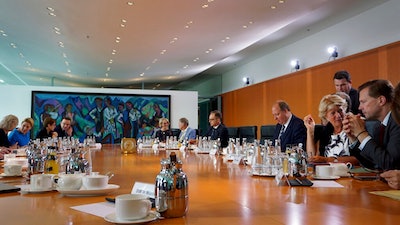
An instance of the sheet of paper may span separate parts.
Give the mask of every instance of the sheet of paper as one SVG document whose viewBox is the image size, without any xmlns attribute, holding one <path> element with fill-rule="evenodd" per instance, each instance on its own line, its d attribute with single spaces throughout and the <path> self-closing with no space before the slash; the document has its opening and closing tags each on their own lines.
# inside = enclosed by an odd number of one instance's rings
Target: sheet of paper
<svg viewBox="0 0 400 225">
<path fill-rule="evenodd" d="M 115 204 L 113 203 L 105 202 L 102 202 L 98 203 L 88 204 L 76 206 L 71 207 L 72 209 L 90 214 L 104 218 L 105 216 L 115 212 Z"/>
<path fill-rule="evenodd" d="M 333 188 L 343 188 L 344 186 L 340 184 L 335 181 L 322 181 L 312 180 L 313 184 L 311 187 L 316 188 L 322 187 Z"/>
<path fill-rule="evenodd" d="M 369 192 L 372 194 L 378 195 L 390 198 L 397 200 L 400 200 L 400 190 L 390 190 L 388 191 L 379 191 Z"/>
</svg>

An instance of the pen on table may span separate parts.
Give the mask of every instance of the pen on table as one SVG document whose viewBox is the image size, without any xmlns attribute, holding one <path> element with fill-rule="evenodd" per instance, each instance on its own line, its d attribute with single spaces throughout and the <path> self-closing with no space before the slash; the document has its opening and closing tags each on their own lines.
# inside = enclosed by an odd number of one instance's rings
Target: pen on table
<svg viewBox="0 0 400 225">
<path fill-rule="evenodd" d="M 302 185 L 303 183 L 300 179 L 296 178 L 295 179 L 298 183 Z"/>
</svg>

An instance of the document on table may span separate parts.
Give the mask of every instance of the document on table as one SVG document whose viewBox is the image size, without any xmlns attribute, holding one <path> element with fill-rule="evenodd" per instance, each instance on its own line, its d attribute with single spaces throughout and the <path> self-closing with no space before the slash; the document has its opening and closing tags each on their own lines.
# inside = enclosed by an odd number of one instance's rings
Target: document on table
<svg viewBox="0 0 400 225">
<path fill-rule="evenodd" d="M 88 204 L 76 206 L 71 207 L 72 209 L 83 212 L 91 214 L 97 216 L 101 217 L 105 217 L 105 216 L 115 212 L 115 204 L 113 203 L 105 202 L 102 202 L 98 203 Z"/>
<path fill-rule="evenodd" d="M 343 188 L 344 186 L 340 184 L 335 181 L 319 181 L 313 180 L 313 185 L 310 187 L 317 188 L 321 187 L 334 188 Z"/>
<path fill-rule="evenodd" d="M 400 191 L 398 190 L 390 190 L 386 191 L 379 191 L 369 192 L 372 194 L 378 195 L 390 198 L 397 200 L 400 200 Z"/>
</svg>

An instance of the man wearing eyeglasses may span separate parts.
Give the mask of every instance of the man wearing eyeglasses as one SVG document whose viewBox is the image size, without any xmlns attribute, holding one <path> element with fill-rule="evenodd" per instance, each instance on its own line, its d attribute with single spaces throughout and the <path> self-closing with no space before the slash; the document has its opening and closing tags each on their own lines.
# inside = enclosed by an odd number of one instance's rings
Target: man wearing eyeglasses
<svg viewBox="0 0 400 225">
<path fill-rule="evenodd" d="M 206 136 L 212 137 L 211 138 L 211 140 L 215 140 L 220 139 L 221 147 L 223 148 L 228 146 L 228 138 L 229 138 L 227 129 L 222 123 L 222 116 L 221 112 L 220 112 L 216 110 L 210 112 L 209 119 L 210 126 L 207 132 Z"/>
</svg>

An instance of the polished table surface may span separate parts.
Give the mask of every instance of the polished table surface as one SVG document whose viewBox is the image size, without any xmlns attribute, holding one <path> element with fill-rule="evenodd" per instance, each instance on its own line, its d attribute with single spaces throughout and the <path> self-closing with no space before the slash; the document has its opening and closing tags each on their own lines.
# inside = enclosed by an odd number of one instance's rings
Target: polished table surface
<svg viewBox="0 0 400 225">
<path fill-rule="evenodd" d="M 153 221 L 149 224 L 204 224 L 208 225 L 219 224 L 313 224 L 399 224 L 400 218 L 400 201 L 374 195 L 368 192 L 379 190 L 388 190 L 388 186 L 380 181 L 361 181 L 348 178 L 342 178 L 336 181 L 345 188 L 324 188 L 277 186 L 273 178 L 261 177 L 253 177 L 248 174 L 248 169 L 243 165 L 235 165 L 230 162 L 226 162 L 222 156 L 215 156 L 178 151 L 178 156 L 182 159 L 184 172 L 188 174 L 189 186 L 189 210 L 185 217 Z M 0 194 L 0 225 L 28 225 L 53 225 L 57 224 L 74 225 L 82 224 L 91 225 L 111 224 L 102 218 L 71 209 L 70 207 L 85 204 L 103 202 L 106 196 L 84 197 L 65 197 L 56 191 L 37 194 L 26 194 L 14 193 Z M 158 154 L 152 153 L 142 153 L 122 155 L 118 145 L 104 146 L 102 150 L 93 152 L 93 171 L 105 172 L 112 171 L 115 175 L 109 183 L 121 185 L 119 189 L 110 196 L 130 193 L 134 182 L 154 183 L 156 176 L 160 170 L 160 159 L 166 157 L 166 152 L 161 150 Z M 15 184 L 20 184 L 26 182 L 23 178 L 8 178 L 2 177 L 0 181 Z"/>
</svg>

